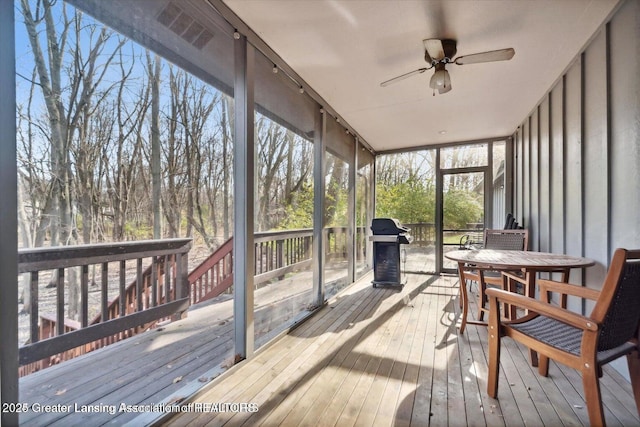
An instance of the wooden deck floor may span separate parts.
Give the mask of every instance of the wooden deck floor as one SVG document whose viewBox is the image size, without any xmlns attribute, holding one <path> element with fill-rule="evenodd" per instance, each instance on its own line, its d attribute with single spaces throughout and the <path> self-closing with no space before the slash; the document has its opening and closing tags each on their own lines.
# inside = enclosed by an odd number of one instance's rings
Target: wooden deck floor
<svg viewBox="0 0 640 427">
<path fill-rule="evenodd" d="M 527 350 L 507 339 L 503 351 L 499 399 L 491 399 L 486 394 L 487 360 L 486 327 L 470 326 L 463 336 L 457 334 L 456 324 L 459 320 L 457 278 L 409 275 L 409 282 L 402 291 L 390 289 L 374 289 L 365 281 L 360 282 L 307 322 L 250 360 L 234 368 L 190 401 L 191 411 L 173 416 L 166 424 L 172 426 L 258 426 L 402 426 L 527 425 L 531 426 L 588 425 L 588 420 L 579 373 L 552 363 L 549 378 L 540 377 L 527 361 Z M 607 369 L 601 381 L 608 425 L 640 426 L 629 383 L 612 369 Z M 229 404 L 222 413 L 195 412 L 206 410 L 208 404 Z"/>
<path fill-rule="evenodd" d="M 20 379 L 20 402 L 29 404 L 30 410 L 20 416 L 20 424 L 27 426 L 61 425 L 96 426 L 109 423 L 119 425 L 140 420 L 143 415 L 149 420 L 160 414 L 127 412 L 120 411 L 120 404 L 131 405 L 158 404 L 170 400 L 173 396 L 193 393 L 225 370 L 221 365 L 232 358 L 233 350 L 233 323 L 228 319 L 232 312 L 232 299 L 215 308 L 205 306 L 189 312 L 188 318 L 139 335 L 77 358 L 27 376 Z M 44 405 L 51 405 L 55 411 L 46 413 Z M 80 412 L 84 406 L 97 412 Z"/>
<path fill-rule="evenodd" d="M 464 335 L 459 335 L 456 328 L 459 318 L 457 278 L 410 274 L 405 289 L 372 289 L 369 277 L 353 285 L 301 326 L 260 351 L 252 360 L 243 362 L 208 384 L 209 380 L 224 371 L 219 362 L 232 354 L 231 335 L 232 323 L 223 319 L 224 315 L 200 309 L 179 322 L 21 379 L 20 386 L 21 403 L 56 405 L 72 405 L 71 410 L 49 413 L 30 411 L 19 418 L 22 425 L 102 425 L 107 424 L 139 426 L 158 422 L 161 412 L 128 413 L 119 411 L 119 404 L 158 404 L 177 401 L 204 387 L 194 398 L 179 402 L 188 411 L 160 421 L 169 425 L 287 426 L 412 425 L 420 426 L 435 425 L 588 425 L 579 373 L 552 363 L 549 378 L 540 378 L 527 362 L 527 351 L 508 339 L 503 350 L 499 400 L 489 399 L 486 394 L 486 328 L 469 325 Z M 607 369 L 601 381 L 608 425 L 640 425 L 628 382 L 612 369 Z M 94 405 L 97 413 L 76 412 L 76 405 Z M 213 409 L 209 404 L 227 404 L 227 412 L 201 412 Z M 116 405 L 116 414 L 109 413 L 110 405 Z"/>
</svg>

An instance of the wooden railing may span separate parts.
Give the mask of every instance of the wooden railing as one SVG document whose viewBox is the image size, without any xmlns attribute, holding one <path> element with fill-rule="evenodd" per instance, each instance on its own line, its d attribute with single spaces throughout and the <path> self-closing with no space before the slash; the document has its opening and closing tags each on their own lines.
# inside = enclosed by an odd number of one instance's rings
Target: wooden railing
<svg viewBox="0 0 640 427">
<path fill-rule="evenodd" d="M 435 243 L 435 223 L 407 223 L 403 225 L 411 229 L 410 233 L 413 238 L 412 244 L 417 245 L 430 245 Z"/>
<path fill-rule="evenodd" d="M 29 249 L 18 251 L 18 272 L 30 274 L 30 342 L 19 349 L 19 362 L 23 367 L 24 374 L 52 363 L 76 356 L 132 335 L 165 318 L 180 318 L 189 306 L 188 267 L 188 252 L 191 246 L 191 239 L 169 239 L 161 240 L 108 244 Z M 55 283 L 56 315 L 39 315 L 39 285 L 42 278 L 40 273 L 54 270 L 52 281 Z M 80 321 L 65 319 L 65 295 L 70 295 L 71 287 L 64 278 L 75 268 L 79 268 Z M 89 322 L 89 268 L 99 265 L 101 269 L 99 314 Z M 109 302 L 109 266 L 113 263 L 118 263 L 118 295 Z M 135 260 L 135 280 L 126 287 L 126 264 L 127 260 Z M 151 260 L 147 269 L 143 270 L 143 259 Z"/>
<path fill-rule="evenodd" d="M 312 250 L 313 229 L 296 229 L 292 230 L 266 232 L 262 232 L 254 234 L 255 254 L 255 258 L 254 283 L 256 287 L 260 287 L 264 283 L 276 278 L 283 277 L 288 273 L 305 269 L 310 265 L 312 258 Z"/>
<path fill-rule="evenodd" d="M 258 287 L 275 278 L 282 277 L 288 273 L 304 269 L 310 266 L 313 229 L 298 229 L 296 230 L 261 232 L 254 235 L 255 258 L 254 285 Z M 190 291 L 192 304 L 208 300 L 230 291 L 233 284 L 233 239 L 231 238 L 224 243 L 189 274 Z"/>
<path fill-rule="evenodd" d="M 19 251 L 19 272 L 31 274 L 31 318 L 30 343 L 20 349 L 21 376 L 54 364 L 81 355 L 149 329 L 162 319 L 179 316 L 189 305 L 208 300 L 232 290 L 233 282 L 233 238 L 225 242 L 186 276 L 190 239 L 177 239 L 53 248 L 44 248 Z M 255 254 L 254 285 L 260 287 L 272 280 L 293 272 L 307 269 L 312 261 L 313 229 L 262 232 L 254 234 Z M 64 316 L 65 269 L 79 267 L 81 271 L 80 283 L 82 306 L 80 321 L 69 320 Z M 39 314 L 38 299 L 38 284 L 41 279 L 40 271 L 56 270 L 57 304 L 56 314 Z M 88 313 L 88 273 L 90 265 L 98 265 L 102 267 L 100 312 L 90 320 Z M 327 227 L 326 255 L 328 259 L 345 257 L 347 249 L 347 227 Z M 415 244 L 431 244 L 436 240 L 433 223 L 404 224 L 410 228 Z M 118 283 L 120 292 L 112 299 L 108 299 L 108 265 L 115 262 L 119 263 Z M 135 279 L 126 285 L 126 260 L 136 260 Z M 151 259 L 149 265 L 143 270 L 143 258 Z M 366 235 L 366 227 L 360 227 L 357 232 Z"/>
<path fill-rule="evenodd" d="M 254 234 L 255 254 L 254 285 L 258 287 L 275 278 L 282 277 L 288 273 L 305 269 L 310 265 L 313 233 L 312 228 L 291 230 L 263 232 Z M 210 299 L 230 291 L 233 284 L 233 258 L 232 253 L 234 241 L 230 238 L 189 274 L 191 302 L 193 304 Z M 346 256 L 347 240 L 347 227 L 331 227 L 326 229 L 327 237 L 326 254 L 329 259 Z M 413 243 L 419 245 L 426 245 L 435 243 L 435 226 L 431 223 L 406 224 L 411 230 L 411 234 L 414 238 Z M 368 230 L 364 227 L 359 227 L 358 232 L 366 236 Z"/>
</svg>

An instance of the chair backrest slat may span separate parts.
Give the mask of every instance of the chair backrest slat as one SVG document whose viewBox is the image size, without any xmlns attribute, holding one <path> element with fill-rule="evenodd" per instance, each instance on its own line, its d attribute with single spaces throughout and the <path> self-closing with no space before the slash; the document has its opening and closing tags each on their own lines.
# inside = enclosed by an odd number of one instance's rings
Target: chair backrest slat
<svg viewBox="0 0 640 427">
<path fill-rule="evenodd" d="M 594 320 L 602 319 L 602 326 L 598 342 L 598 350 L 602 351 L 614 348 L 626 342 L 637 334 L 640 321 L 640 251 L 627 251 L 619 249 L 614 255 L 609 272 L 601 291 L 601 295 L 597 302 L 592 314 Z M 615 257 L 622 257 L 622 262 Z"/>
<path fill-rule="evenodd" d="M 488 249 L 509 250 L 528 250 L 528 230 L 498 230 L 486 229 L 484 236 L 484 248 Z"/>
<path fill-rule="evenodd" d="M 508 213 L 506 217 L 506 221 L 505 224 L 504 229 L 513 229 L 513 225 L 515 222 L 515 217 L 510 213 Z"/>
</svg>

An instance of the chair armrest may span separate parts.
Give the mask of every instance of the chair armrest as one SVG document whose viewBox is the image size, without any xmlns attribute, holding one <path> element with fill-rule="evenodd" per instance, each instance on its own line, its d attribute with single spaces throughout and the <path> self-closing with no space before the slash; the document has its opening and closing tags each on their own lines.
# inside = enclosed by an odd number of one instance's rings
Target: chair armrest
<svg viewBox="0 0 640 427">
<path fill-rule="evenodd" d="M 516 275 L 509 271 L 502 271 L 502 275 L 507 277 L 507 278 L 526 285 L 527 283 L 526 276 L 520 276 Z"/>
<path fill-rule="evenodd" d="M 597 331 L 599 327 L 598 323 L 589 318 L 559 307 L 531 298 L 499 289 L 490 288 L 486 290 L 487 296 L 502 303 L 505 303 L 527 309 L 531 311 L 563 322 L 582 330 L 593 331 Z"/>
<path fill-rule="evenodd" d="M 463 234 L 460 238 L 459 245 L 459 249 L 469 249 L 468 245 L 471 238 L 470 234 Z"/>
<path fill-rule="evenodd" d="M 544 279 L 539 279 L 538 283 L 540 287 L 540 292 L 557 292 L 557 293 L 585 298 L 592 300 L 597 300 L 600 295 L 600 291 L 572 284 Z"/>
</svg>

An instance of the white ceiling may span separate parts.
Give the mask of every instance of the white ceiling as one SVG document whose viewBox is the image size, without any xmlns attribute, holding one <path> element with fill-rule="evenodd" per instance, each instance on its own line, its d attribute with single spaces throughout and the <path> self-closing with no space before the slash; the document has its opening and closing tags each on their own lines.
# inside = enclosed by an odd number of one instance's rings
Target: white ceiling
<svg viewBox="0 0 640 427">
<path fill-rule="evenodd" d="M 618 0 L 378 0 L 223 0 L 231 9 L 349 123 L 372 148 L 381 151 L 451 142 L 466 141 L 511 135 L 552 86 L 614 9 Z M 380 82 L 425 66 L 422 40 L 428 38 L 451 38 L 457 40 L 458 56 L 511 47 L 517 52 L 512 60 L 503 62 L 448 66 L 453 88 L 451 92 L 434 96 L 428 85 L 433 69 L 384 88 L 380 87 Z"/>
</svg>

